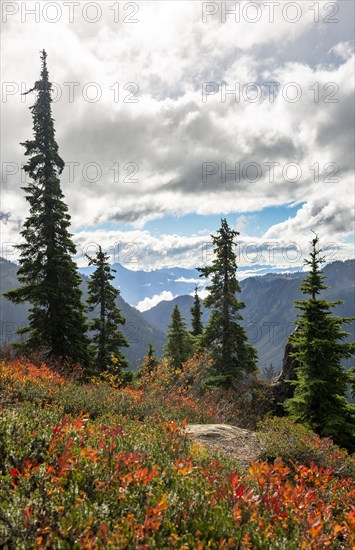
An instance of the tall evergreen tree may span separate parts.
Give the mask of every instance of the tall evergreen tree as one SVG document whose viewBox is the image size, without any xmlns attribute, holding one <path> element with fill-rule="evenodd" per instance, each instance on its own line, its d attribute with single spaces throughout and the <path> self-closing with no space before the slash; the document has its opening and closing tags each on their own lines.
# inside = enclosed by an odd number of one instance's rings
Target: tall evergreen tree
<svg viewBox="0 0 355 550">
<path fill-rule="evenodd" d="M 195 287 L 194 302 L 192 307 L 190 310 L 192 317 L 191 326 L 192 324 L 192 330 L 191 332 L 193 336 L 198 336 L 202 334 L 203 330 L 203 326 L 201 318 L 202 318 L 201 305 L 201 301 L 198 295 L 197 290 L 197 286 Z"/>
<path fill-rule="evenodd" d="M 354 343 L 343 342 L 348 335 L 341 327 L 352 320 L 335 316 L 330 309 L 341 302 L 329 302 L 319 297 L 320 292 L 328 287 L 323 283 L 324 277 L 320 264 L 325 261 L 320 255 L 322 251 L 318 247 L 319 240 L 316 235 L 311 242 L 310 259 L 305 259 L 305 264 L 310 267 L 310 271 L 301 284 L 301 290 L 304 294 L 309 295 L 308 299 L 296 301 L 296 306 L 300 311 L 297 322 L 298 329 L 291 335 L 290 340 L 295 350 L 293 354 L 297 359 L 299 366 L 296 370 L 297 374 L 297 380 L 293 382 L 295 388 L 294 397 L 288 400 L 285 406 L 291 417 L 307 425 L 322 436 L 331 436 L 335 442 L 355 452 L 355 406 L 346 402 L 347 383 L 350 383 L 350 376 L 341 364 L 342 358 L 349 358 L 355 351 Z"/>
<path fill-rule="evenodd" d="M 95 258 L 86 257 L 89 259 L 89 265 L 94 265 L 96 268 L 88 283 L 89 298 L 87 300 L 89 311 L 95 311 L 99 314 L 90 324 L 90 329 L 96 332 L 93 338 L 95 349 L 95 369 L 100 372 L 112 369 L 116 366 L 120 368 L 126 368 L 130 365 L 125 358 L 120 348 L 125 347 L 129 345 L 117 326 L 125 324 L 125 320 L 121 314 L 120 310 L 116 304 L 116 299 L 119 294 L 119 290 L 113 287 L 110 282 L 114 277 L 112 274 L 113 270 L 108 262 L 109 258 L 102 250 L 100 245 L 97 254 Z"/>
<path fill-rule="evenodd" d="M 188 330 L 185 322 L 177 305 L 175 305 L 171 316 L 171 320 L 168 326 L 167 341 L 164 349 L 167 357 L 174 369 L 180 369 L 182 365 L 192 354 L 192 345 L 191 336 Z"/>
<path fill-rule="evenodd" d="M 29 325 L 18 332 L 30 334 L 24 345 L 24 351 L 33 351 L 40 348 L 52 356 L 66 358 L 74 362 L 79 362 L 85 366 L 89 363 L 88 340 L 85 334 L 86 330 L 85 308 L 81 302 L 80 277 L 72 257 L 77 253 L 69 231 L 70 219 L 61 189 L 59 177 L 64 167 L 64 162 L 59 155 L 51 109 L 51 97 L 52 85 L 49 79 L 46 60 L 47 55 L 44 49 L 41 53 L 42 70 L 40 79 L 29 92 L 37 92 L 35 104 L 30 108 L 33 118 L 33 139 L 22 143 L 26 150 L 25 155 L 30 157 L 24 168 L 33 181 L 23 188 L 31 210 L 21 232 L 24 242 L 18 246 L 20 254 L 18 277 L 22 286 L 5 294 L 7 298 L 15 303 L 30 302 Z"/>
<path fill-rule="evenodd" d="M 236 275 L 237 264 L 234 250 L 235 238 L 239 233 L 229 228 L 226 219 L 221 219 L 221 226 L 216 235 L 211 235 L 214 247 L 215 258 L 210 266 L 203 268 L 199 268 L 200 276 L 209 277 L 212 284 L 206 288 L 210 293 L 204 301 L 204 306 L 213 309 L 204 334 L 205 345 L 211 350 L 213 361 L 213 373 L 215 377 L 215 382 L 225 387 L 237 386 L 247 374 L 256 372 L 256 351 L 247 341 L 247 336 L 245 330 L 239 323 L 243 318 L 239 312 L 246 305 L 236 297 L 241 290 Z"/>
</svg>

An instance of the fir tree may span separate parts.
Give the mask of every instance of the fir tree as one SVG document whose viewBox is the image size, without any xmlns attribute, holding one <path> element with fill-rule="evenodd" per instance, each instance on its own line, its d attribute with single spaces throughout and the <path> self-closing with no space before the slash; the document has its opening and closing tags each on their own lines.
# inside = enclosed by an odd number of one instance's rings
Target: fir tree
<svg viewBox="0 0 355 550">
<path fill-rule="evenodd" d="M 296 306 L 301 312 L 298 316 L 297 324 L 298 328 L 289 339 L 294 347 L 294 354 L 299 364 L 297 370 L 297 380 L 293 382 L 295 388 L 294 397 L 288 400 L 285 404 L 286 409 L 292 418 L 306 425 L 322 436 L 328 436 L 333 438 L 335 442 L 355 452 L 354 405 L 347 403 L 346 398 L 347 383 L 350 382 L 350 376 L 341 364 L 341 359 L 350 357 L 354 351 L 354 343 L 347 343 L 343 341 L 349 334 L 342 330 L 342 326 L 352 320 L 335 316 L 330 309 L 341 302 L 330 302 L 319 297 L 320 292 L 328 287 L 322 282 L 325 278 L 320 265 L 324 260 L 320 255 L 322 251 L 318 247 L 319 240 L 316 235 L 311 242 L 310 259 L 305 259 L 305 264 L 310 267 L 310 271 L 301 284 L 302 293 L 309 295 L 308 299 L 295 301 Z"/>
<path fill-rule="evenodd" d="M 86 367 L 89 363 L 88 340 L 85 334 L 86 330 L 85 308 L 81 302 L 80 277 L 72 258 L 77 252 L 69 232 L 70 218 L 61 188 L 59 177 L 64 167 L 64 162 L 59 155 L 51 109 L 51 97 L 52 85 L 49 80 L 46 60 L 47 55 L 44 49 L 41 53 L 42 70 L 40 79 L 28 93 L 35 91 L 37 95 L 35 103 L 30 109 L 33 117 L 33 139 L 22 143 L 26 150 L 25 155 L 31 157 L 23 168 L 33 181 L 23 188 L 30 207 L 29 215 L 25 221 L 21 232 L 24 242 L 18 246 L 20 253 L 18 276 L 21 285 L 18 289 L 7 292 L 5 296 L 15 303 L 30 302 L 29 325 L 17 331 L 24 334 L 28 333 L 28 338 L 23 345 L 25 352 L 32 352 L 40 348 L 49 355 L 68 359 L 73 362 L 79 362 Z"/>
<path fill-rule="evenodd" d="M 218 235 L 211 235 L 214 247 L 215 258 L 210 266 L 203 268 L 199 268 L 200 276 L 209 277 L 212 284 L 206 288 L 210 293 L 204 301 L 205 307 L 211 308 L 212 312 L 204 334 L 205 345 L 212 351 L 214 382 L 227 388 L 239 384 L 247 374 L 256 372 L 256 350 L 248 343 L 245 329 L 239 324 L 242 319 L 240 311 L 246 305 L 236 297 L 241 290 L 236 277 L 236 256 L 233 249 L 235 244 L 234 239 L 239 233 L 229 228 L 226 220 L 222 219 Z"/>
<path fill-rule="evenodd" d="M 116 299 L 119 294 L 119 290 L 113 287 L 110 282 L 114 279 L 112 272 L 116 272 L 111 267 L 108 261 L 109 257 L 102 250 L 100 245 L 95 259 L 87 256 L 89 260 L 89 265 L 94 265 L 96 268 L 88 283 L 89 298 L 87 300 L 89 311 L 97 311 L 98 317 L 94 318 L 90 324 L 90 329 L 96 332 L 93 338 L 95 349 L 95 369 L 100 372 L 117 368 L 127 368 L 129 364 L 120 349 L 129 345 L 117 326 L 125 324 L 125 320 L 122 316 L 119 309 L 116 304 Z"/>
<path fill-rule="evenodd" d="M 167 341 L 164 349 L 167 357 L 174 369 L 181 369 L 182 365 L 192 354 L 192 345 L 191 336 L 188 330 L 185 322 L 177 305 L 175 305 L 171 316 L 171 320 L 168 328 Z"/>
<path fill-rule="evenodd" d="M 192 329 L 191 334 L 194 336 L 198 336 L 202 334 L 203 330 L 203 326 L 201 318 L 202 317 L 201 306 L 201 301 L 198 295 L 197 290 L 198 290 L 197 285 L 195 288 L 194 301 L 193 305 L 190 311 L 192 315 L 192 322 L 191 320 Z"/>
<path fill-rule="evenodd" d="M 157 366 L 159 362 L 156 356 L 155 355 L 155 349 L 154 349 L 152 344 L 150 343 L 149 342 L 148 347 L 147 354 L 145 358 L 144 366 L 143 366 L 146 371 L 150 373 L 154 371 Z"/>
<path fill-rule="evenodd" d="M 272 361 L 269 365 L 265 365 L 262 370 L 262 372 L 264 379 L 270 382 L 274 380 L 277 374 L 277 372 L 273 365 Z"/>
</svg>

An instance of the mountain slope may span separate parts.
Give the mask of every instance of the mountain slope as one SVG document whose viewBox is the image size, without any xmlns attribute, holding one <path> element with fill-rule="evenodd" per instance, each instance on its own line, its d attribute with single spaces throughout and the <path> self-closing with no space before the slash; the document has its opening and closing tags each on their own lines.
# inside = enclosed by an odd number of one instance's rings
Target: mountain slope
<svg viewBox="0 0 355 550">
<path fill-rule="evenodd" d="M 281 368 L 282 361 L 286 339 L 295 327 L 295 322 L 298 311 L 294 306 L 293 301 L 304 297 L 300 291 L 300 283 L 305 273 L 295 273 L 291 274 L 275 274 L 249 278 L 240 282 L 242 291 L 240 297 L 247 304 L 242 313 L 244 319 L 243 323 L 247 330 L 249 341 L 257 348 L 260 368 L 272 362 L 277 369 Z M 345 262 L 335 262 L 324 267 L 324 271 L 327 278 L 325 282 L 331 287 L 324 292 L 323 296 L 330 301 L 344 300 L 343 304 L 336 306 L 333 310 L 339 315 L 345 317 L 351 317 L 355 315 L 354 291 L 354 277 L 355 261 L 350 260 Z M 174 306 L 178 305 L 189 326 L 191 316 L 190 311 L 193 301 L 193 296 L 179 296 L 173 300 L 161 302 L 151 309 L 142 313 L 144 318 L 165 332 Z M 355 338 L 355 324 L 354 322 L 345 329 Z M 203 322 L 207 322 L 209 315 L 208 309 L 203 308 Z"/>
<path fill-rule="evenodd" d="M 149 271 L 138 270 L 134 271 L 125 267 L 119 263 L 115 263 L 111 266 L 117 271 L 114 275 L 113 286 L 120 288 L 122 296 L 126 302 L 135 307 L 146 298 L 150 299 L 154 297 L 164 298 L 161 293 L 170 293 L 171 298 L 178 296 L 192 294 L 196 285 L 203 286 L 204 282 L 199 276 L 197 269 L 188 269 L 176 267 L 170 269 L 166 268 Z M 262 266 L 253 263 L 251 266 L 243 266 L 238 269 L 238 275 L 241 280 L 254 274 L 261 275 L 283 271 L 274 265 Z M 93 271 L 94 267 L 80 267 L 79 272 L 84 275 L 89 276 Z M 292 272 L 295 268 L 289 267 Z M 158 298 L 154 301 L 158 304 Z M 137 308 L 142 310 L 141 305 Z"/>
<path fill-rule="evenodd" d="M 297 272 L 289 274 L 271 274 L 255 277 L 250 277 L 241 281 L 241 299 L 245 301 L 246 307 L 242 312 L 249 339 L 258 350 L 259 368 L 273 361 L 275 368 L 280 368 L 287 338 L 294 328 L 297 312 L 292 301 L 303 297 L 299 289 L 300 283 L 305 274 Z M 131 344 L 130 348 L 123 350 L 133 367 L 137 366 L 143 358 L 147 348 L 148 342 L 152 342 L 158 354 L 162 353 L 166 330 L 174 304 L 178 305 L 188 324 L 190 323 L 190 310 L 194 297 L 187 295 L 179 296 L 170 301 L 162 301 L 151 309 L 142 313 L 127 304 L 127 295 L 120 284 L 122 290 L 117 302 L 127 322 L 122 331 Z M 335 262 L 324 267 L 324 271 L 327 277 L 326 283 L 331 287 L 323 293 L 326 298 L 333 301 L 344 300 L 343 304 L 336 306 L 335 311 L 343 317 L 355 316 L 354 291 L 355 260 L 349 260 L 345 262 Z M 17 340 L 16 329 L 25 325 L 28 311 L 26 307 L 13 304 L 0 295 L 0 314 L 1 342 Z M 137 289 L 138 281 L 155 281 L 164 291 L 163 273 L 165 280 L 182 277 L 193 270 L 158 270 L 154 272 L 135 272 L 122 268 L 120 273 L 124 271 L 125 281 L 124 285 L 127 289 L 130 276 L 132 288 L 144 299 L 147 287 L 142 286 Z M 0 259 L 1 276 L 0 281 L 0 294 L 17 286 L 16 274 L 17 268 L 15 264 Z M 355 322 L 346 329 L 355 337 Z M 209 315 L 207 310 L 203 308 L 203 323 L 207 322 Z M 83 275 L 83 290 L 86 295 L 87 276 Z M 185 293 L 187 283 L 181 283 Z M 118 272 L 116 273 L 116 284 L 119 280 Z M 188 283 L 193 290 L 195 283 Z"/>
<path fill-rule="evenodd" d="M 193 292 L 195 285 L 195 280 L 198 279 L 198 272 L 193 269 L 174 268 L 172 269 L 161 269 L 150 271 L 144 271 L 140 270 L 134 271 L 126 268 L 118 263 L 116 263 L 111 266 L 117 271 L 113 274 L 115 278 L 112 282 L 113 286 L 120 288 L 122 295 L 126 302 L 136 307 L 139 302 L 146 298 L 151 298 L 156 295 L 160 295 L 164 291 L 168 291 L 174 296 Z M 92 267 L 83 267 L 79 269 L 79 272 L 89 277 L 94 268 Z"/>
<path fill-rule="evenodd" d="M 162 349 L 165 339 L 165 335 L 158 327 L 152 326 L 142 317 L 141 313 L 126 303 L 122 297 L 118 295 L 117 304 L 126 320 L 126 324 L 122 327 L 122 331 L 125 337 L 130 344 L 130 348 L 123 348 L 124 353 L 133 368 L 136 368 L 142 361 L 146 352 L 149 342 L 152 342 L 158 354 L 162 354 Z M 0 258 L 0 269 L 1 273 L 0 282 L 0 324 L 1 330 L 0 339 L 1 343 L 17 341 L 18 337 L 16 330 L 21 327 L 26 325 L 27 321 L 28 309 L 27 305 L 17 305 L 12 303 L 3 296 L 3 293 L 18 286 L 17 277 L 17 266 L 10 262 Z M 87 284 L 88 278 L 82 275 L 83 281 L 81 285 L 84 301 L 87 296 Z"/>
</svg>

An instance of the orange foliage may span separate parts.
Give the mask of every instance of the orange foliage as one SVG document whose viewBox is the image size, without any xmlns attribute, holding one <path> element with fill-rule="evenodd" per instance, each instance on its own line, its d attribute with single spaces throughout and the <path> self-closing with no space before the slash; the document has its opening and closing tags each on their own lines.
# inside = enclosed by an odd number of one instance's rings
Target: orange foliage
<svg viewBox="0 0 355 550">
<path fill-rule="evenodd" d="M 37 366 L 29 360 L 25 358 L 12 360 L 11 362 L 1 361 L 0 364 L 0 383 L 5 386 L 10 385 L 15 382 L 25 383 L 28 382 L 32 382 L 40 386 L 49 385 L 65 385 L 65 379 L 59 374 L 50 368 L 44 363 L 39 366 Z"/>
</svg>

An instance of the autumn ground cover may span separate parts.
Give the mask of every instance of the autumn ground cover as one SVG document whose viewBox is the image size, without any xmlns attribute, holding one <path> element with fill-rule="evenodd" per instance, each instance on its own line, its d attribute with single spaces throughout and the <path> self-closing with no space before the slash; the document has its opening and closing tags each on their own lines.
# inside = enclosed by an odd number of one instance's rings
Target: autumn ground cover
<svg viewBox="0 0 355 550">
<path fill-rule="evenodd" d="M 119 388 L 114 380 L 94 379 L 89 384 L 71 380 L 45 365 L 36 365 L 24 359 L 0 363 L 0 545 L 7 549 L 48 548 L 79 548 L 146 549 L 153 548 L 206 549 L 250 548 L 273 549 L 352 548 L 355 542 L 355 488 L 350 466 L 351 459 L 328 442 L 319 442 L 320 449 L 316 463 L 312 462 L 313 455 L 303 455 L 305 463 L 298 462 L 297 445 L 286 445 L 299 436 L 303 447 L 310 434 L 297 432 L 298 428 L 282 419 L 269 420 L 260 432 L 268 435 L 269 446 L 264 448 L 265 460 L 254 461 L 246 471 L 239 471 L 232 459 L 213 454 L 205 448 L 190 442 L 184 429 L 186 422 L 212 422 L 219 411 L 212 406 L 208 395 L 196 397 L 192 376 L 177 383 L 177 375 L 168 374 L 167 365 L 161 365 L 161 381 L 149 384 L 146 372 L 132 387 Z"/>
</svg>

